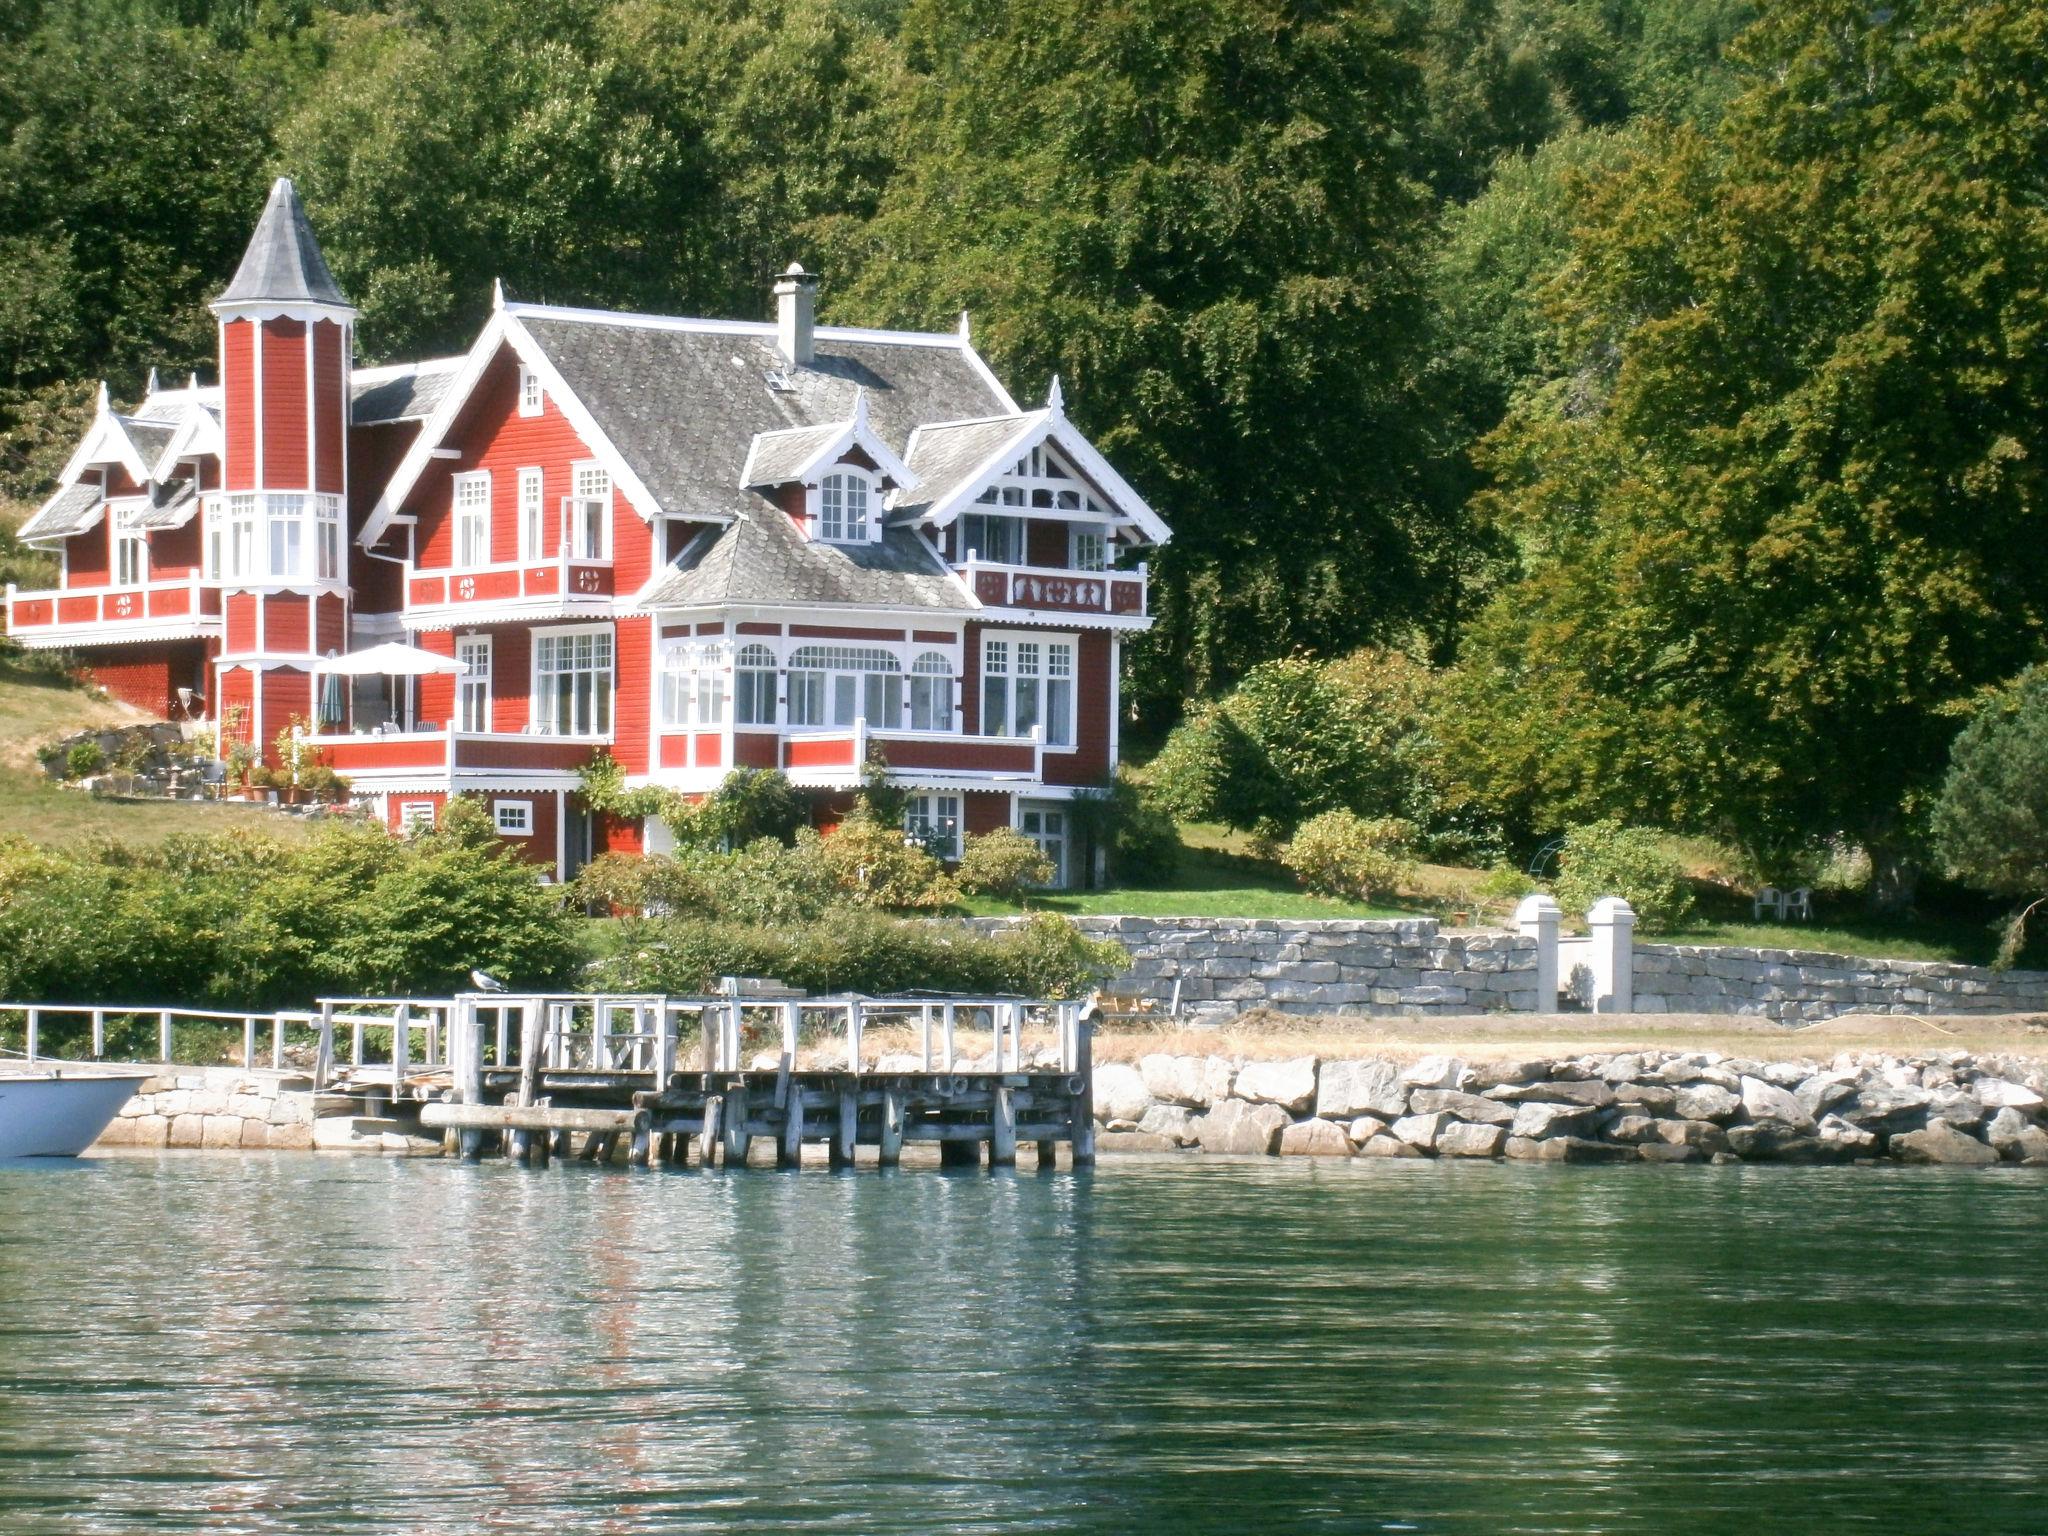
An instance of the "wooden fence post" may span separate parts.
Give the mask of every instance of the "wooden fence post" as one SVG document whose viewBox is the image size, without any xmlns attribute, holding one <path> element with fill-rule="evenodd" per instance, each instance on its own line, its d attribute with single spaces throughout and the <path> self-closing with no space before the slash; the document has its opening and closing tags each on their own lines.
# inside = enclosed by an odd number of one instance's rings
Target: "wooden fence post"
<svg viewBox="0 0 2048 1536">
<path fill-rule="evenodd" d="M 455 1044 L 461 1055 L 456 1078 L 459 1102 L 472 1105 L 483 1103 L 483 1060 L 481 1016 L 473 1001 L 465 998 L 457 1001 L 454 1015 L 456 1035 Z M 479 1129 L 464 1129 L 459 1132 L 460 1155 L 467 1161 L 474 1162 L 480 1159 L 483 1132 Z"/>
<path fill-rule="evenodd" d="M 1079 1082 L 1079 1087 L 1072 1100 L 1070 1127 L 1071 1157 L 1075 1167 L 1093 1165 L 1096 1156 L 1094 1135 L 1092 1040 L 1096 1012 L 1091 1009 L 1080 1013 L 1074 1025 L 1075 1060 L 1072 1069 Z"/>
</svg>

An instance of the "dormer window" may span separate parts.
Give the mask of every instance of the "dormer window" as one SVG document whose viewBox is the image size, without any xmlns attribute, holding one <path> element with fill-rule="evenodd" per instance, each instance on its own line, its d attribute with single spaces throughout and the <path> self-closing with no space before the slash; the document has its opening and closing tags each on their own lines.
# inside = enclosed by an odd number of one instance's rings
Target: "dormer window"
<svg viewBox="0 0 2048 1536">
<path fill-rule="evenodd" d="M 521 366 L 519 376 L 518 414 L 522 417 L 537 417 L 543 413 L 543 393 L 540 377 L 536 371 L 528 367 Z"/>
<path fill-rule="evenodd" d="M 823 478 L 818 495 L 817 537 L 824 541 L 842 543 L 864 543 L 870 541 L 872 524 L 871 508 L 872 488 L 865 476 L 852 473 L 836 473 Z"/>
</svg>

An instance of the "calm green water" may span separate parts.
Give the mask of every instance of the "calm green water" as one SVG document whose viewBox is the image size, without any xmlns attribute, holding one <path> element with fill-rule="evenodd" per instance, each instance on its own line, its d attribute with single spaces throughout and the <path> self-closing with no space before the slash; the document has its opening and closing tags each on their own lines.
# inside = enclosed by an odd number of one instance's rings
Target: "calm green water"
<svg viewBox="0 0 2048 1536">
<path fill-rule="evenodd" d="M 1475 1532 L 2048 1531 L 2048 1183 L 2033 1175 L 1812 1169 L 1621 1169 L 1112 1162 L 1094 1175 L 656 1173 L 256 1155 L 111 1159 L 77 1166 L 0 1165 L 0 1531 L 680 1531 Z"/>
</svg>

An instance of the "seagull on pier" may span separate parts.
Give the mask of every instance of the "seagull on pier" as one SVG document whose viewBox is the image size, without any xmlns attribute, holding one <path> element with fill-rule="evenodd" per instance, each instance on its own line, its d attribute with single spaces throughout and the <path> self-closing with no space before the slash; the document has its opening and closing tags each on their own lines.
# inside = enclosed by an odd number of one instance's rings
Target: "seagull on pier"
<svg viewBox="0 0 2048 1536">
<path fill-rule="evenodd" d="M 473 969 L 470 974 L 473 985 L 480 991 L 494 993 L 502 993 L 507 991 L 505 984 L 480 969 Z"/>
</svg>

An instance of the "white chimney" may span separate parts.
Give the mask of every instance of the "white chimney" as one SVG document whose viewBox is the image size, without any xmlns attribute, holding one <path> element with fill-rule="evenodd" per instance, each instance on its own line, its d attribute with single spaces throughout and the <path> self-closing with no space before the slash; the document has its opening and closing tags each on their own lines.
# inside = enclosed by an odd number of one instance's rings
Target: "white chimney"
<svg viewBox="0 0 2048 1536">
<path fill-rule="evenodd" d="M 773 288 L 777 309 L 777 344 L 785 360 L 792 365 L 807 367 L 813 360 L 814 320 L 816 277 L 805 272 L 800 263 L 792 262 Z"/>
</svg>

